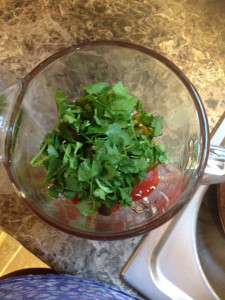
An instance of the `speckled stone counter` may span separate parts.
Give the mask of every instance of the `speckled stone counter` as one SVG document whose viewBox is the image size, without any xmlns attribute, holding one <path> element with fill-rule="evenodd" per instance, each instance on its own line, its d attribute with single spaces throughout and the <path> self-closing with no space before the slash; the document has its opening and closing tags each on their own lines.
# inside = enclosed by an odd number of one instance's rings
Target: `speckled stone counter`
<svg viewBox="0 0 225 300">
<path fill-rule="evenodd" d="M 57 51 L 77 43 L 95 40 L 116 40 L 133 42 L 150 48 L 164 55 L 182 69 L 198 90 L 207 112 L 211 130 L 225 110 L 225 5 L 223 0 L 179 1 L 173 0 L 116 0 L 112 1 L 106 0 L 70 0 L 66 1 L 56 0 L 1 0 L 0 5 L 0 62 L 3 67 L 13 72 L 14 76 L 20 79 L 44 59 Z M 43 222 L 28 209 L 14 193 L 9 193 L 9 188 L 5 184 L 5 194 L 0 194 L 0 227 L 21 242 L 24 246 L 57 271 L 98 280 L 129 290 L 119 277 L 120 271 L 143 237 L 141 236 L 121 241 L 112 242 L 84 240 L 58 231 Z M 13 81 L 13 74 L 9 80 Z"/>
</svg>

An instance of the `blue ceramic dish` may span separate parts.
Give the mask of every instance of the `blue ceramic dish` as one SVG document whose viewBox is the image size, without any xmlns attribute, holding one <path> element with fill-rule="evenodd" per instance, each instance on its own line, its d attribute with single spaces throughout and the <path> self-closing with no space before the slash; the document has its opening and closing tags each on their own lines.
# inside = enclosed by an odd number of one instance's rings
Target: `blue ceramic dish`
<svg viewBox="0 0 225 300">
<path fill-rule="evenodd" d="M 41 300 L 41 299 L 56 300 L 71 300 L 69 299 L 78 300 L 94 300 L 92 299 L 101 300 L 140 300 L 140 299 L 105 283 L 98 282 L 88 279 L 80 278 L 69 275 L 60 274 L 62 275 L 46 274 L 48 275 L 31 275 L 14 277 L 6 279 L 0 281 L 0 299 L 3 300 L 11 299 L 22 300 L 36 299 Z"/>
</svg>

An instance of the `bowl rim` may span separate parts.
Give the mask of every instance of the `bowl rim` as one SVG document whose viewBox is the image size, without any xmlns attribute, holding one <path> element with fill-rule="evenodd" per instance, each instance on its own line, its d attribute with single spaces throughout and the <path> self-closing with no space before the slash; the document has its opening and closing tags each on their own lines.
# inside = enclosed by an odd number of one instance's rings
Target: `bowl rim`
<svg viewBox="0 0 225 300">
<path fill-rule="evenodd" d="M 209 149 L 209 128 L 205 109 L 198 93 L 195 87 L 177 66 L 164 56 L 144 46 L 127 42 L 120 41 L 98 40 L 74 45 L 59 51 L 42 61 L 21 80 L 23 85 L 22 89 L 18 98 L 10 121 L 12 130 L 9 133 L 6 144 L 6 151 L 8 158 L 8 162 L 4 163 L 9 175 L 10 180 L 15 186 L 18 191 L 20 191 L 20 186 L 17 180 L 10 162 L 11 162 L 11 154 L 12 138 L 14 131 L 16 119 L 19 109 L 21 103 L 27 87 L 32 79 L 45 68 L 50 64 L 59 58 L 70 53 L 86 49 L 101 47 L 117 47 L 128 48 L 145 54 L 156 59 L 163 64 L 179 78 L 186 88 L 195 105 L 199 122 L 199 127 L 201 138 L 201 152 L 199 156 L 199 165 L 196 172 L 197 175 L 194 180 L 187 193 L 194 190 L 201 181 L 207 161 Z M 188 201 L 184 196 L 162 216 L 154 220 L 150 224 L 146 224 L 140 227 L 125 231 L 112 233 L 102 233 L 88 232 L 73 228 L 61 223 L 57 222 L 42 211 L 31 201 L 27 198 L 23 197 L 24 201 L 33 212 L 43 220 L 54 227 L 60 230 L 73 235 L 83 238 L 98 240 L 112 240 L 126 238 L 130 238 L 147 232 L 165 223 L 173 217 L 183 206 Z"/>
</svg>

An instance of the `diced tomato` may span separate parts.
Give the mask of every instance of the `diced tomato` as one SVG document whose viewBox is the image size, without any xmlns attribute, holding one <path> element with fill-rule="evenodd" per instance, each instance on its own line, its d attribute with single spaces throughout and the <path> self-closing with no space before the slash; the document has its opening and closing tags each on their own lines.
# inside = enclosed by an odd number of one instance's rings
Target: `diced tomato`
<svg viewBox="0 0 225 300">
<path fill-rule="evenodd" d="M 80 213 L 78 208 L 74 206 L 69 205 L 65 205 L 65 207 L 66 213 L 69 219 L 72 220 L 76 219 L 79 215 L 80 217 Z"/>
<path fill-rule="evenodd" d="M 66 214 L 64 207 L 63 207 L 60 205 L 58 205 L 58 217 L 61 222 L 65 224 L 68 224 L 69 222 L 69 221 Z"/>
<path fill-rule="evenodd" d="M 81 199 L 76 196 L 71 199 L 70 200 L 72 204 L 77 204 Z"/>
<path fill-rule="evenodd" d="M 113 231 L 118 232 L 119 232 L 124 229 L 125 225 L 124 226 L 124 221 L 122 220 L 114 220 L 114 222 L 112 222 L 112 227 Z"/>
<path fill-rule="evenodd" d="M 158 185 L 159 181 L 159 177 L 157 169 L 153 169 L 148 172 L 146 178 L 139 183 L 139 184 L 134 187 L 131 193 L 132 200 L 135 201 L 143 199 L 144 197 L 148 197 L 154 190 L 157 185 Z"/>
<path fill-rule="evenodd" d="M 120 208 L 120 203 L 118 203 L 114 205 L 112 209 L 112 214 L 116 213 Z"/>
</svg>

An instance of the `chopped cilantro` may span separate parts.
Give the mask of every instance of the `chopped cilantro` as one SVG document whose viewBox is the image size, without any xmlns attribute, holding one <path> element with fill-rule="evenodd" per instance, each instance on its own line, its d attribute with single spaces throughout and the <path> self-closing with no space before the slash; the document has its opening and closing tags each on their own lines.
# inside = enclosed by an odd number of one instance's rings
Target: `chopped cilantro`
<svg viewBox="0 0 225 300">
<path fill-rule="evenodd" d="M 135 183 L 135 179 L 141 179 L 145 178 L 147 170 L 154 167 L 158 164 L 168 162 L 168 155 L 163 144 L 156 142 L 155 137 L 160 136 L 163 118 L 161 116 L 157 118 L 143 108 L 141 101 L 130 95 L 127 88 L 120 81 L 111 88 L 108 82 L 100 82 L 95 84 L 83 86 L 84 94 L 74 102 L 68 100 L 67 96 L 61 89 L 57 89 L 55 95 L 58 117 L 52 131 L 45 136 L 41 145 L 40 151 L 31 161 L 32 166 L 42 165 L 46 169 L 47 173 L 44 184 L 50 184 L 48 191 L 49 195 L 56 198 L 61 194 L 68 198 L 76 196 L 83 200 L 75 204 L 80 210 L 83 215 L 94 215 L 102 205 L 110 209 L 118 202 L 124 207 L 134 204 L 130 195 Z"/>
</svg>

